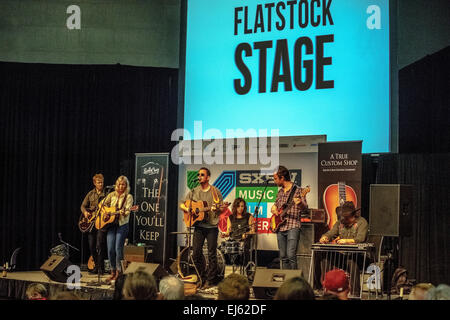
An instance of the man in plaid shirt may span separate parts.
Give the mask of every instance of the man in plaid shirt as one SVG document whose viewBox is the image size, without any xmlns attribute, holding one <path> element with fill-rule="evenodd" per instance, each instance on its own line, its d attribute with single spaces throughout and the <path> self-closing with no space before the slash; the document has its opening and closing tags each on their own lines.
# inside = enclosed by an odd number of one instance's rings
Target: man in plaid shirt
<svg viewBox="0 0 450 320">
<path fill-rule="evenodd" d="M 297 263 L 296 254 L 300 235 L 301 219 L 301 212 L 308 208 L 306 197 L 302 196 L 301 192 L 302 190 L 298 185 L 292 199 L 294 203 L 285 214 L 284 218 L 286 221 L 279 229 L 277 233 L 277 239 L 280 252 L 280 259 L 282 263 L 282 269 L 297 269 Z M 290 174 L 287 168 L 283 166 L 279 166 L 277 171 L 274 174 L 274 181 L 277 186 L 281 187 L 277 195 L 276 201 L 274 205 L 271 209 L 272 214 L 278 215 L 287 203 L 294 184 L 290 178 Z"/>
</svg>

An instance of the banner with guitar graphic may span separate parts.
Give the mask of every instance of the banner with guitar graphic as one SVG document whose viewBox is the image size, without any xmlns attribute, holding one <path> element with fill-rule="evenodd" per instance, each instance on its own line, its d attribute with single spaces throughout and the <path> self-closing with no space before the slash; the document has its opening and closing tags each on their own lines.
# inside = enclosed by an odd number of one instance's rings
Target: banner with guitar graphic
<svg viewBox="0 0 450 320">
<path fill-rule="evenodd" d="M 361 180 L 362 168 L 361 159 L 362 141 L 353 141 L 349 142 L 339 142 L 319 143 L 318 154 L 318 182 L 319 208 L 325 209 L 327 216 L 327 225 L 330 230 L 338 218 L 336 214 L 336 208 L 346 201 L 353 201 L 357 209 L 361 206 Z"/>
<path fill-rule="evenodd" d="M 150 246 L 150 262 L 161 263 L 165 261 L 166 218 L 167 198 L 167 189 L 169 158 L 169 153 L 148 153 L 146 154 L 136 154 L 135 179 L 135 189 L 134 196 L 135 204 L 139 206 L 138 210 L 134 215 L 133 244 L 144 244 Z"/>
</svg>

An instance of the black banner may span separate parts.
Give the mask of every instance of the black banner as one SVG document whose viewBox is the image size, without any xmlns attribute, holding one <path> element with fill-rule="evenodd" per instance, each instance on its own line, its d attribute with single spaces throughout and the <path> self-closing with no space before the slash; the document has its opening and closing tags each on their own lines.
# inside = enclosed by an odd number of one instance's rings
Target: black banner
<svg viewBox="0 0 450 320">
<path fill-rule="evenodd" d="M 162 154 L 136 154 L 135 194 L 135 202 L 139 207 L 139 211 L 135 213 L 134 229 L 133 236 L 133 243 L 139 245 L 144 245 L 148 246 L 150 255 L 149 262 L 159 263 L 163 264 L 165 260 L 166 219 L 168 168 L 169 154 L 164 153 Z"/>
<path fill-rule="evenodd" d="M 341 142 L 319 143 L 318 150 L 318 184 L 319 208 L 325 209 L 327 216 L 327 223 L 329 228 L 332 228 L 337 219 L 335 209 L 344 201 L 353 201 L 357 209 L 361 206 L 361 178 L 362 168 L 361 159 L 362 141 L 354 141 L 352 142 Z"/>
</svg>

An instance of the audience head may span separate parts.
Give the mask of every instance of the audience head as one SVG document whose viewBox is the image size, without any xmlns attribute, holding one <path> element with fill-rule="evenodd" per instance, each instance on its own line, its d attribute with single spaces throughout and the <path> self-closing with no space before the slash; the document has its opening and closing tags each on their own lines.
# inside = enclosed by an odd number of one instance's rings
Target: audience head
<svg viewBox="0 0 450 320">
<path fill-rule="evenodd" d="M 136 272 L 127 274 L 123 288 L 123 299 L 128 300 L 157 300 L 158 296 L 156 281 L 153 275 L 151 275 L 144 270 L 143 268 L 139 268 Z"/>
<path fill-rule="evenodd" d="M 426 300 L 426 295 L 429 290 L 434 287 L 431 283 L 419 283 L 411 288 L 411 291 L 408 298 L 410 300 Z"/>
<path fill-rule="evenodd" d="M 174 276 L 166 276 L 160 280 L 159 286 L 159 290 L 162 295 L 163 300 L 182 300 L 185 298 L 184 289 L 184 282 Z"/>
<path fill-rule="evenodd" d="M 314 300 L 314 293 L 311 287 L 307 281 L 301 277 L 295 277 L 287 280 L 283 283 L 277 291 L 276 296 L 275 294 L 274 300 Z"/>
<path fill-rule="evenodd" d="M 445 284 L 441 284 L 436 287 L 429 289 L 426 295 L 426 300 L 450 300 L 450 286 Z"/>
<path fill-rule="evenodd" d="M 127 275 L 122 273 L 119 273 L 119 275 L 115 281 L 114 285 L 114 289 L 113 300 L 123 300 L 123 289 L 125 281 Z"/>
<path fill-rule="evenodd" d="M 26 293 L 27 299 L 32 300 L 46 300 L 48 297 L 48 293 L 46 288 L 43 284 L 39 283 L 31 283 L 27 288 Z"/>
<path fill-rule="evenodd" d="M 350 285 L 349 278 L 343 269 L 334 269 L 327 272 L 323 281 L 324 293 L 332 294 L 338 296 L 339 299 L 343 300 L 347 300 L 350 289 Z"/>
<path fill-rule="evenodd" d="M 219 283 L 218 288 L 218 300 L 248 300 L 250 293 L 250 286 L 247 278 L 242 275 L 236 273 L 232 273 L 226 277 L 223 281 Z"/>
<path fill-rule="evenodd" d="M 55 293 L 56 294 L 51 297 L 51 300 L 81 300 L 79 296 L 72 291 L 62 291 Z"/>
</svg>

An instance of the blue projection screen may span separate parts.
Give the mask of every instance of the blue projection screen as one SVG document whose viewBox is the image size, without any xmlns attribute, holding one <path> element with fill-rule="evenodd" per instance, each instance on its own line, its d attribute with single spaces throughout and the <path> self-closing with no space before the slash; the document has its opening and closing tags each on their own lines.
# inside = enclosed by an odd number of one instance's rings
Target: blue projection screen
<svg viewBox="0 0 450 320">
<path fill-rule="evenodd" d="M 194 121 L 202 121 L 202 130 L 219 129 L 225 138 L 227 129 L 273 129 L 279 129 L 280 136 L 327 135 L 327 141 L 363 140 L 363 153 L 389 152 L 390 76 L 389 49 L 389 0 L 318 0 L 284 1 L 230 0 L 188 0 L 187 5 L 186 56 L 184 129 L 194 133 Z"/>
</svg>

